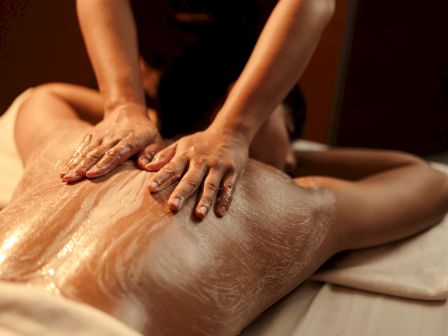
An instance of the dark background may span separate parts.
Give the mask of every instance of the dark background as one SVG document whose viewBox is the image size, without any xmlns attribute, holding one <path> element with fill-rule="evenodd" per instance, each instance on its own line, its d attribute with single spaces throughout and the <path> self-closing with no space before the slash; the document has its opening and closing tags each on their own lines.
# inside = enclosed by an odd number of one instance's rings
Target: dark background
<svg viewBox="0 0 448 336">
<path fill-rule="evenodd" d="M 422 155 L 427 155 L 448 150 L 448 1 L 415 2 L 403 0 L 388 1 L 384 0 L 337 0 L 337 11 L 325 33 L 309 67 L 300 81 L 308 103 L 309 113 L 304 138 L 339 145 L 402 149 Z M 95 80 L 82 41 L 75 13 L 75 1 L 47 0 L 0 0 L 0 115 L 18 94 L 29 87 L 48 82 L 68 82 L 95 87 Z"/>
<path fill-rule="evenodd" d="M 4 111 L 16 96 L 29 87 L 43 83 L 57 81 L 75 83 L 94 87 L 95 81 L 83 43 L 76 16 L 74 0 L 0 0 L 0 114 Z"/>
<path fill-rule="evenodd" d="M 361 1 L 358 5 L 349 64 L 347 68 L 346 79 L 339 109 L 339 122 L 335 129 L 334 140 L 338 145 L 349 146 L 396 148 L 424 155 L 448 150 L 448 1 L 431 1 L 427 2 L 409 1 Z"/>
</svg>

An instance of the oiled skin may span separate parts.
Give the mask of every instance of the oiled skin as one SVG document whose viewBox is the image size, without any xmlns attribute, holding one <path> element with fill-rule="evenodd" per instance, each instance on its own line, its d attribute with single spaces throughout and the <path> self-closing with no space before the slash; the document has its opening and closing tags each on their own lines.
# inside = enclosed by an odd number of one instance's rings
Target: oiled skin
<svg viewBox="0 0 448 336">
<path fill-rule="evenodd" d="M 151 174 L 138 169 L 129 162 L 102 178 L 84 181 L 71 185 L 61 183 L 57 172 L 61 170 L 64 158 L 71 152 L 85 132 L 85 128 L 77 125 L 52 134 L 52 139 L 36 149 L 27 162 L 25 175 L 10 204 L 0 215 L 0 279 L 10 281 L 27 283 L 33 286 L 42 286 L 49 292 L 92 305 L 112 315 L 147 335 L 236 335 L 259 314 L 299 284 L 327 259 L 341 248 L 338 223 L 333 220 L 334 198 L 327 190 L 319 188 L 300 188 L 290 178 L 278 171 L 256 162 L 251 162 L 240 182 L 230 212 L 220 220 L 212 213 L 199 223 L 191 213 L 196 198 L 191 199 L 180 213 L 173 215 L 166 206 L 166 199 L 171 189 L 153 196 L 145 189 Z"/>
<path fill-rule="evenodd" d="M 151 196 L 146 188 L 151 174 L 139 170 L 127 163 L 107 176 L 67 186 L 58 179 L 64 161 L 93 125 L 83 120 L 102 119 L 101 103 L 92 92 L 59 85 L 50 85 L 35 89 L 19 108 L 15 128 L 15 141 L 26 169 L 24 177 L 11 203 L 0 214 L 0 279 L 23 283 L 97 307 L 147 335 L 235 335 L 264 310 L 299 284 L 329 257 L 338 251 L 372 246 L 407 237 L 438 223 L 448 210 L 448 178 L 430 168 L 424 161 L 405 153 L 382 151 L 343 149 L 320 153 L 301 152 L 293 176 L 304 176 L 294 181 L 279 171 L 251 161 L 237 188 L 231 211 L 222 219 L 217 219 L 211 211 L 202 223 L 195 221 L 192 210 L 196 197 L 192 198 L 180 213 L 174 215 L 167 209 L 166 200 L 172 188 Z M 280 145 L 278 137 L 264 139 Z"/>
</svg>

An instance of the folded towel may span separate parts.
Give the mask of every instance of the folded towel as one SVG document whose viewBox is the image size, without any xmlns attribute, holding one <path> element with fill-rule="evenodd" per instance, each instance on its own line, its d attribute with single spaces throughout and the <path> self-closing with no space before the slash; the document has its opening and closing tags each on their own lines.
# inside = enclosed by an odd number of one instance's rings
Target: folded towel
<svg viewBox="0 0 448 336">
<path fill-rule="evenodd" d="M 63 298 L 47 294 L 43 291 L 36 288 L 27 287 L 26 285 L 0 282 L 0 335 L 7 335 L 16 336 L 23 335 L 41 335 L 52 336 L 69 335 L 122 336 L 140 336 L 142 335 L 132 330 L 114 318 L 90 306 Z"/>
<path fill-rule="evenodd" d="M 0 149 L 0 209 L 4 208 L 9 202 L 12 196 L 13 192 L 21 177 L 23 172 L 22 164 L 15 145 L 14 136 L 14 126 L 18 108 L 30 93 L 31 89 L 29 89 L 16 98 L 15 100 L 5 113 L 0 117 L 0 135 L 1 133 Z"/>
</svg>

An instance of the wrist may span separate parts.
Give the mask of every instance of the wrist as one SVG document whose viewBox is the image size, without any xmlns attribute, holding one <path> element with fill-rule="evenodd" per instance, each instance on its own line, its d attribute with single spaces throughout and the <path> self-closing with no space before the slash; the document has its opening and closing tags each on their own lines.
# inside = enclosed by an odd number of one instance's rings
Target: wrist
<svg viewBox="0 0 448 336">
<path fill-rule="evenodd" d="M 108 105 L 105 106 L 105 114 L 104 112 L 105 117 L 108 117 L 114 115 L 124 115 L 128 116 L 133 115 L 142 115 L 147 116 L 147 109 L 145 105 L 140 103 L 127 101 L 128 102 L 123 102 L 118 104 Z"/>
<path fill-rule="evenodd" d="M 265 118 L 263 109 L 261 108 L 253 102 L 249 103 L 242 99 L 239 100 L 229 95 L 224 105 L 216 116 L 211 126 L 213 126 L 226 131 L 244 139 L 250 144 L 263 123 Z"/>
<path fill-rule="evenodd" d="M 223 134 L 229 136 L 233 138 L 238 142 L 244 145 L 249 145 L 252 138 L 250 129 L 243 124 L 239 122 L 225 121 L 222 122 L 218 120 L 213 122 L 209 127 L 209 130 L 216 132 L 219 134 Z"/>
</svg>

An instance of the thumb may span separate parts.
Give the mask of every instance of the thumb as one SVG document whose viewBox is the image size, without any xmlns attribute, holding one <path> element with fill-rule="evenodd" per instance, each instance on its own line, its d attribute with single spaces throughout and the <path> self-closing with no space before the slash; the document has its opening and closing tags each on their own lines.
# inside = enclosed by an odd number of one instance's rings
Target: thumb
<svg viewBox="0 0 448 336">
<path fill-rule="evenodd" d="M 144 166 L 144 169 L 151 172 L 157 171 L 159 170 L 169 162 L 171 161 L 171 159 L 175 156 L 177 144 L 175 143 L 160 151 L 152 158 L 151 162 L 150 162 Z"/>
</svg>

